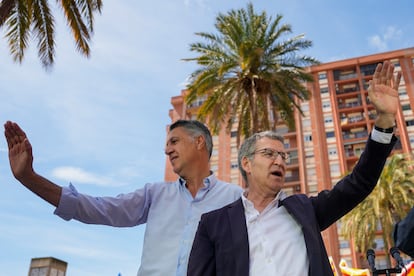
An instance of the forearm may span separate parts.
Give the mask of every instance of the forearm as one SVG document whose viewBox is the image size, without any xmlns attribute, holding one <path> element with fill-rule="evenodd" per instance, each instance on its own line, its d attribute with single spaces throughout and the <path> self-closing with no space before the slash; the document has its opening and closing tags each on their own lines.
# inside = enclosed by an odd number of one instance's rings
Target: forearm
<svg viewBox="0 0 414 276">
<path fill-rule="evenodd" d="M 61 187 L 52 182 L 38 174 L 34 172 L 29 175 L 22 177 L 18 179 L 24 186 L 37 195 L 43 199 L 56 207 L 58 206 L 61 197 L 62 189 Z"/>
</svg>

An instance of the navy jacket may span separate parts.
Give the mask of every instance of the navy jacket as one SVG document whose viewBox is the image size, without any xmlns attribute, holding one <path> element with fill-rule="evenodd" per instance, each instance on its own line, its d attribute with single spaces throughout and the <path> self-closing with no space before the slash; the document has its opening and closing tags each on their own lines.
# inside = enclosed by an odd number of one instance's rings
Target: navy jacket
<svg viewBox="0 0 414 276">
<path fill-rule="evenodd" d="M 395 244 L 401 251 L 408 255 L 412 258 L 414 258 L 414 206 L 408 214 L 402 221 L 398 222 L 395 226 L 393 235 Z"/>
<path fill-rule="evenodd" d="M 369 139 L 361 156 L 352 173 L 342 179 L 330 190 L 321 191 L 317 196 L 309 197 L 303 194 L 289 196 L 280 202 L 302 227 L 309 263 L 309 276 L 333 275 L 322 237 L 320 233 L 348 212 L 369 195 L 375 186 L 381 173 L 386 160 L 397 140 L 394 136 L 391 144 L 382 144 Z M 223 276 L 249 276 L 249 251 L 248 236 L 243 204 L 240 199 L 222 208 L 202 215 L 191 251 L 190 256 L 187 276 L 208 276 L 212 275 Z"/>
</svg>

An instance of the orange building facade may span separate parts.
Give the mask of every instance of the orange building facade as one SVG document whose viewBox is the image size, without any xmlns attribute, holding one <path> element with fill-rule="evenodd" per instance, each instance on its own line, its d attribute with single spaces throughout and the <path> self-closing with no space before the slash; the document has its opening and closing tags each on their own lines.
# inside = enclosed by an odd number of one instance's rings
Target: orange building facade
<svg viewBox="0 0 414 276">
<path fill-rule="evenodd" d="M 400 107 L 396 121 L 397 129 L 396 134 L 400 140 L 393 152 L 414 152 L 414 48 L 399 50 L 343 60 L 325 63 L 307 68 L 314 78 L 314 82 L 305 84 L 311 93 L 310 99 L 299 103 L 303 112 L 303 117 L 297 112 L 295 130 L 289 129 L 281 123 L 277 130 L 285 138 L 285 145 L 290 153 L 290 161 L 286 173 L 286 185 L 284 189 L 288 194 L 301 193 L 311 195 L 325 189 L 329 189 L 345 174 L 350 171 L 359 157 L 374 123 L 375 109 L 369 101 L 367 91 L 368 84 L 378 63 L 388 59 L 395 65 L 396 71 L 401 71 L 403 77 L 399 86 Z M 223 129 L 219 134 L 213 137 L 214 146 L 211 161 L 211 170 L 215 172 L 219 179 L 243 186 L 242 179 L 237 166 L 237 154 L 236 127 L 232 132 L 228 133 Z M 365 255 L 355 253 L 350 242 L 341 237 L 338 230 L 339 226 L 337 222 L 322 233 L 328 253 L 337 265 L 342 258 L 354 267 L 361 267 L 365 265 Z M 195 119 L 197 108 L 202 104 L 203 98 L 189 106 L 184 102 L 185 90 L 171 99 L 172 109 L 168 112 L 172 122 L 181 119 Z M 377 269 L 386 265 L 381 239 L 376 240 Z M 169 181 L 177 179 L 167 158 L 166 161 L 165 180 Z"/>
</svg>

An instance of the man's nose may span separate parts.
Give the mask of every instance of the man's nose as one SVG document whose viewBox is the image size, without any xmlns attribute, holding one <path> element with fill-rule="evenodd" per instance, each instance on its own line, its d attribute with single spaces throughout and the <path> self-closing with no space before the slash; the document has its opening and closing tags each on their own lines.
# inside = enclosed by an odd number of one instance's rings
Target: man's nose
<svg viewBox="0 0 414 276">
<path fill-rule="evenodd" d="M 173 150 L 171 146 L 166 146 L 164 150 L 164 153 L 167 155 L 171 154 L 173 151 Z"/>
<path fill-rule="evenodd" d="M 283 164 L 283 159 L 281 155 L 279 153 L 275 159 L 274 157 L 273 164 L 280 166 Z"/>
</svg>

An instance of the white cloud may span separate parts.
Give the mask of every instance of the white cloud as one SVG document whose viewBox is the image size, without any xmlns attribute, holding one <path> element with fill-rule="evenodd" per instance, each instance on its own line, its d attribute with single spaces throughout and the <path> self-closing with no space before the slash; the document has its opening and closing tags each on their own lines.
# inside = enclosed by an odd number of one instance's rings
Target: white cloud
<svg viewBox="0 0 414 276">
<path fill-rule="evenodd" d="M 374 48 L 375 48 L 380 51 L 383 51 L 387 49 L 387 45 L 385 41 L 378 35 L 375 35 L 368 38 L 369 44 Z"/>
<path fill-rule="evenodd" d="M 384 40 L 388 41 L 389 40 L 395 39 L 399 39 L 402 35 L 403 32 L 399 29 L 393 26 L 388 26 L 383 36 L 384 36 Z"/>
<path fill-rule="evenodd" d="M 127 184 L 114 180 L 113 178 L 105 176 L 99 176 L 92 173 L 86 171 L 80 168 L 66 166 L 64 167 L 58 167 L 52 171 L 52 175 L 57 178 L 69 182 L 73 182 L 83 184 L 92 184 L 100 186 L 122 186 Z"/>
<path fill-rule="evenodd" d="M 401 30 L 393 26 L 389 26 L 381 33 L 383 34 L 377 34 L 369 37 L 368 40 L 369 44 L 374 48 L 379 51 L 384 51 L 388 50 L 389 46 L 390 43 L 401 38 L 403 33 Z"/>
</svg>

